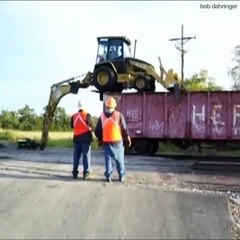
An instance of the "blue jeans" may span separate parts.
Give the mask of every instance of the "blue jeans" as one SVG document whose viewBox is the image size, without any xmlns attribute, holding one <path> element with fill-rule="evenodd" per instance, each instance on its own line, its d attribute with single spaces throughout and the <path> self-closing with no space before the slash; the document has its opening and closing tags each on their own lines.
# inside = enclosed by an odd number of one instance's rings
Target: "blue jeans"
<svg viewBox="0 0 240 240">
<path fill-rule="evenodd" d="M 114 159 L 116 163 L 117 170 L 119 175 L 119 178 L 123 177 L 125 174 L 124 154 L 124 149 L 123 142 L 119 143 L 104 143 L 103 146 L 104 150 L 105 166 L 106 169 L 105 174 L 106 178 L 110 178 L 112 174 L 113 170 L 112 163 L 112 159 Z"/>
<path fill-rule="evenodd" d="M 73 174 L 77 175 L 78 173 L 79 162 L 82 155 L 83 170 L 83 174 L 85 174 L 91 170 L 91 144 L 86 142 L 75 142 L 74 145 L 73 163 Z"/>
</svg>

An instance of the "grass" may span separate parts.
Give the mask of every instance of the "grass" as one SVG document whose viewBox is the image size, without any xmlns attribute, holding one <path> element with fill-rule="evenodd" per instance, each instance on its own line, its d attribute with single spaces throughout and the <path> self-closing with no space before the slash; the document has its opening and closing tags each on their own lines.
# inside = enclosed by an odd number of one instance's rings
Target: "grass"
<svg viewBox="0 0 240 240">
<path fill-rule="evenodd" d="M 11 141 L 12 139 L 12 135 L 11 131 L 7 130 L 5 131 L 0 129 L 0 140 L 7 141 Z"/>
<path fill-rule="evenodd" d="M 19 139 L 22 138 L 29 138 L 38 142 L 40 142 L 42 133 L 41 131 L 28 131 L 8 130 L 4 130 L 0 129 L 0 141 L 6 141 L 14 143 Z M 48 145 L 50 147 L 64 147 L 69 148 L 73 147 L 72 138 L 74 133 L 70 132 L 49 132 Z M 96 140 L 92 144 L 92 149 L 97 149 L 99 148 Z"/>
<path fill-rule="evenodd" d="M 228 151 L 224 151 L 211 149 L 209 148 L 203 147 L 203 152 L 199 153 L 197 149 L 195 148 L 194 147 L 191 151 L 187 151 L 180 148 L 169 142 L 170 143 L 159 143 L 159 148 L 158 153 L 186 154 L 189 155 L 193 154 L 205 155 L 203 154 L 210 155 L 214 154 L 217 155 L 228 154 L 234 156 L 240 156 L 240 151 L 239 144 L 236 149 L 232 150 L 228 149 Z M 42 131 L 26 131 L 8 130 L 4 130 L 0 129 L 0 141 L 4 141 L 9 142 L 16 143 L 17 139 L 22 138 L 29 138 L 34 140 L 38 142 L 40 142 L 42 133 L 40 132 Z M 72 148 L 73 146 L 72 140 L 73 134 L 72 132 L 49 132 L 48 146 L 53 147 Z M 94 149 L 100 149 L 96 140 L 91 144 L 93 150 Z"/>
<path fill-rule="evenodd" d="M 33 140 L 40 141 L 42 133 L 41 131 L 27 131 L 9 130 L 4 130 L 0 129 L 0 140 L 6 140 L 14 142 L 18 139 L 21 138 L 29 138 Z M 66 140 L 70 140 L 72 137 L 73 132 L 49 132 L 49 140 L 62 140 L 62 139 Z"/>
<path fill-rule="evenodd" d="M 183 152 L 183 150 L 173 144 L 167 142 L 165 143 L 159 143 L 159 147 L 158 152 L 161 153 L 163 152 L 174 153 L 172 154 L 176 153 Z"/>
<path fill-rule="evenodd" d="M 71 148 L 73 147 L 72 138 L 70 139 L 49 139 L 48 146 L 51 147 L 58 147 L 67 148 Z M 97 141 L 93 141 L 91 145 L 91 148 L 94 149 L 99 149 Z"/>
</svg>

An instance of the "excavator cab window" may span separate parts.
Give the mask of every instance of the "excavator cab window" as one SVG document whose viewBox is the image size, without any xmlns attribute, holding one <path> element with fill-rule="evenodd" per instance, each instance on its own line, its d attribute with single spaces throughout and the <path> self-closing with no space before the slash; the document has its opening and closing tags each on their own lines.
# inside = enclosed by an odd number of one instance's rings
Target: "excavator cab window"
<svg viewBox="0 0 240 240">
<path fill-rule="evenodd" d="M 111 61 L 115 59 L 121 58 L 122 55 L 121 50 L 118 46 L 110 46 L 109 49 L 108 61 L 109 60 Z"/>
<path fill-rule="evenodd" d="M 108 60 L 112 62 L 114 65 L 118 73 L 125 73 L 126 69 L 126 65 L 124 49 L 124 41 L 122 38 L 119 38 L 115 39 L 110 39 L 109 41 L 109 45 Z"/>
<path fill-rule="evenodd" d="M 131 53 L 130 44 L 125 41 L 121 38 L 116 38 L 118 39 L 110 39 L 109 42 L 109 48 L 108 54 L 109 52 L 108 59 L 108 60 L 121 59 L 125 59 L 127 57 L 131 57 Z"/>
<path fill-rule="evenodd" d="M 120 60 L 124 59 L 127 57 L 131 57 L 131 54 L 130 43 L 126 42 L 127 41 L 120 37 L 115 38 L 113 37 L 101 37 L 103 38 L 98 38 L 98 48 L 97 59 L 96 63 L 100 63 L 105 61 L 109 61 Z"/>
<path fill-rule="evenodd" d="M 131 49 L 129 45 L 125 42 L 123 42 L 123 58 L 131 57 Z"/>
<path fill-rule="evenodd" d="M 96 63 L 100 63 L 106 61 L 107 61 L 108 44 L 108 39 L 101 39 L 101 41 L 99 41 L 98 48 L 97 58 Z"/>
</svg>

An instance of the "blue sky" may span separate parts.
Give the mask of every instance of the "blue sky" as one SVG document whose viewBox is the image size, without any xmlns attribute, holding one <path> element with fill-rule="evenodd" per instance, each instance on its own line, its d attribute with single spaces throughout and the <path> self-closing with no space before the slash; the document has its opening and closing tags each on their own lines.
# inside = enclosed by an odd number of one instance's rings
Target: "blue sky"
<svg viewBox="0 0 240 240">
<path fill-rule="evenodd" d="M 0 100 L 0 110 L 17 110 L 27 104 L 35 110 L 38 114 L 43 113 L 43 107 L 47 105 L 50 92 L 50 86 L 54 83 L 92 71 L 95 63 L 97 46 L 96 37 L 106 35 L 127 35 L 133 42 L 137 38 L 137 52 L 136 57 L 152 63 L 158 69 L 158 56 L 161 56 L 163 64 L 166 69 L 172 68 L 180 74 L 181 68 L 180 52 L 175 48 L 175 43 L 168 40 L 171 38 L 180 37 L 182 23 L 184 27 L 184 35 L 190 37 L 196 35 L 196 39 L 188 41 L 184 47 L 189 51 L 185 56 L 185 77 L 189 77 L 203 69 L 209 70 L 209 75 L 215 78 L 217 83 L 229 89 L 232 83 L 228 75 L 228 68 L 232 66 L 232 51 L 236 45 L 240 43 L 239 25 L 240 21 L 240 1 L 234 1 L 154 1 L 135 1 L 131 2 L 123 1 L 89 2 L 75 1 L 0 1 L 0 76 L 1 89 Z M 64 107 L 69 115 L 77 111 L 77 103 L 80 98 L 86 108 L 94 115 L 100 115 L 102 105 L 96 93 L 91 92 L 94 88 L 80 89 L 78 95 L 69 94 L 60 101 L 59 106 Z M 236 9 L 213 9 L 212 4 L 236 4 Z M 208 4 L 212 7 L 208 9 L 201 9 L 200 4 Z M 160 86 L 156 89 L 161 90 Z"/>
</svg>

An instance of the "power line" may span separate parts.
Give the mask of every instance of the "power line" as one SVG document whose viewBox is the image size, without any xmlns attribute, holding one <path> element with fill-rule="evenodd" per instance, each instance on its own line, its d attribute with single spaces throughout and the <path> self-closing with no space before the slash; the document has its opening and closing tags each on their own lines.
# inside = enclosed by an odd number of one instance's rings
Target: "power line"
<svg viewBox="0 0 240 240">
<path fill-rule="evenodd" d="M 184 53 L 185 55 L 187 51 L 184 48 L 184 44 L 190 40 L 192 39 L 196 39 L 196 36 L 192 37 L 184 37 L 183 35 L 183 31 L 184 27 L 182 24 L 181 31 L 181 38 L 172 38 L 168 40 L 171 41 L 175 41 L 178 43 L 176 44 L 175 45 L 176 49 L 180 51 L 181 53 L 181 78 L 183 82 L 184 79 Z"/>
</svg>

